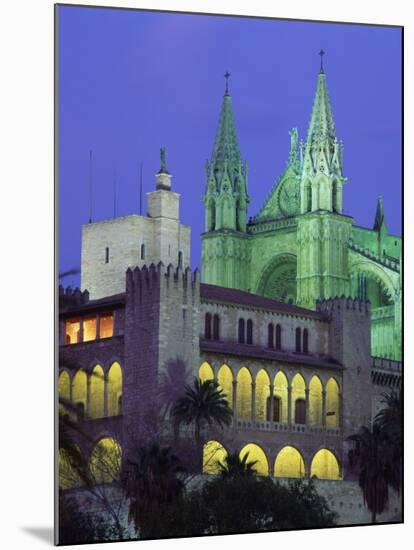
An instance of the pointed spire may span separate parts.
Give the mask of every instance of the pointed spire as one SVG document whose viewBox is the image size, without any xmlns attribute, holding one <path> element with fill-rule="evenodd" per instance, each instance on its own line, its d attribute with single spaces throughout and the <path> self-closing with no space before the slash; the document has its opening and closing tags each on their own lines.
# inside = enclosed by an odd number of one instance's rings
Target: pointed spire
<svg viewBox="0 0 414 550">
<path fill-rule="evenodd" d="M 335 142 L 336 134 L 332 111 L 330 106 L 329 97 L 326 80 L 326 75 L 323 71 L 323 67 L 321 64 L 321 71 L 318 75 L 317 87 L 313 105 L 311 117 L 307 136 L 307 140 L 309 144 L 316 141 L 327 141 L 331 143 Z"/>
<path fill-rule="evenodd" d="M 384 224 L 386 226 L 384 210 L 383 205 L 383 199 L 381 195 L 379 195 L 378 199 L 376 212 L 374 224 L 373 229 L 376 231 L 380 231 Z"/>
<path fill-rule="evenodd" d="M 226 87 L 221 110 L 218 129 L 216 135 L 215 143 L 211 159 L 208 168 L 208 178 L 214 177 L 217 189 L 220 187 L 223 176 L 227 173 L 234 191 L 237 188 L 239 179 L 241 159 L 237 135 L 234 121 L 231 96 L 228 92 L 228 81 L 229 73 L 226 71 Z"/>
</svg>

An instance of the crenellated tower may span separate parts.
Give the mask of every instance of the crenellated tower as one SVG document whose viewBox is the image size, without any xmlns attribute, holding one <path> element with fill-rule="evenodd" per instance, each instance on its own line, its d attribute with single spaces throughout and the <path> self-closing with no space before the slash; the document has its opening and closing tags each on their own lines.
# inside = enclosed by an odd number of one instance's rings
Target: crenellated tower
<svg viewBox="0 0 414 550">
<path fill-rule="evenodd" d="M 205 192 L 203 199 L 205 206 L 205 231 L 202 237 L 202 253 L 203 281 L 208 283 L 244 289 L 248 286 L 246 263 L 248 251 L 248 245 L 246 235 L 246 228 L 247 206 L 250 200 L 247 191 L 247 163 L 242 161 L 234 121 L 231 98 L 228 88 L 229 73 L 226 73 L 226 85 L 214 147 L 211 160 L 206 162 L 206 179 Z"/>
<path fill-rule="evenodd" d="M 348 246 L 353 221 L 351 217 L 342 215 L 342 189 L 346 180 L 342 172 L 342 143 L 338 141 L 327 89 L 326 77 L 322 63 L 323 50 L 321 56 L 321 67 L 318 76 L 316 92 L 306 141 L 301 145 L 302 163 L 302 171 L 300 179 L 300 193 L 301 215 L 298 219 L 297 238 L 298 250 L 297 303 L 304 306 L 314 308 L 315 300 L 328 298 L 339 295 L 349 295 L 350 289 L 348 263 Z"/>
</svg>

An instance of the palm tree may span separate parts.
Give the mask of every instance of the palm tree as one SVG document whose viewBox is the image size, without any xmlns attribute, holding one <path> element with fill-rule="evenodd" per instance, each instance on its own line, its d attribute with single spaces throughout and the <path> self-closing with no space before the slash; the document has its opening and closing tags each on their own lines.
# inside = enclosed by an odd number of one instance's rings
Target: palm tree
<svg viewBox="0 0 414 550">
<path fill-rule="evenodd" d="M 388 445 L 392 448 L 393 456 L 393 462 L 389 476 L 391 485 L 398 493 L 400 489 L 402 481 L 402 465 L 403 443 L 403 414 L 402 391 L 396 392 L 394 390 L 388 394 L 382 394 L 383 400 L 385 407 L 378 412 L 375 418 L 375 422 L 380 428 L 384 436 L 388 441 Z"/>
<path fill-rule="evenodd" d="M 232 411 L 229 406 L 226 397 L 216 381 L 212 380 L 207 380 L 202 382 L 196 378 L 192 387 L 187 385 L 183 396 L 179 398 L 174 407 L 172 413 L 178 422 L 188 425 L 194 423 L 194 435 L 197 446 L 201 446 L 201 429 L 206 424 L 210 426 L 217 424 L 222 428 L 229 425 L 232 419 Z"/>
<path fill-rule="evenodd" d="M 136 454 L 136 460 L 128 460 L 128 465 L 124 480 L 127 498 L 129 499 L 129 519 L 134 522 L 141 535 L 145 532 L 148 523 L 157 518 L 157 509 L 164 504 L 169 504 L 182 495 L 184 488 L 184 482 L 182 476 L 185 472 L 178 459 L 171 451 L 170 447 L 162 448 L 155 442 L 148 447 L 140 447 Z"/>
<path fill-rule="evenodd" d="M 223 479 L 231 479 L 243 477 L 250 477 L 256 475 L 256 471 L 254 467 L 257 461 L 252 461 L 248 462 L 248 457 L 249 453 L 246 453 L 242 459 L 236 451 L 227 455 L 222 463 L 219 462 L 220 474 Z"/>
<path fill-rule="evenodd" d="M 376 523 L 376 516 L 384 511 L 387 505 L 389 496 L 388 488 L 392 483 L 393 452 L 383 431 L 378 423 L 374 423 L 371 430 L 363 425 L 357 434 L 348 437 L 348 440 L 356 442 L 356 448 L 350 452 L 350 460 L 351 466 L 355 465 L 359 465 L 359 485 L 363 493 L 364 501 L 371 512 L 372 516 L 372 523 Z"/>
</svg>

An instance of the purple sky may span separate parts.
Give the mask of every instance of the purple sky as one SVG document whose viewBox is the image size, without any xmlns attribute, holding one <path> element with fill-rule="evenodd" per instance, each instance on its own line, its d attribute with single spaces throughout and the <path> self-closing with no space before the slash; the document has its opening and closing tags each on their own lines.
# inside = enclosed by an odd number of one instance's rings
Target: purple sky
<svg viewBox="0 0 414 550">
<path fill-rule="evenodd" d="M 89 149 L 93 149 L 93 176 L 94 186 L 93 217 L 95 221 L 112 217 L 114 170 L 117 174 L 117 215 L 139 213 L 139 163 L 143 162 L 143 192 L 154 190 L 154 175 L 159 167 L 159 147 L 167 146 L 167 165 L 173 176 L 173 189 L 181 194 L 181 221 L 192 226 L 192 268 L 200 267 L 200 234 L 203 230 L 204 212 L 201 198 L 204 188 L 204 163 L 211 154 L 225 85 L 223 74 L 227 69 L 231 72 L 230 88 L 242 157 L 249 162 L 249 216 L 257 213 L 274 181 L 284 169 L 289 151 L 289 128 L 298 127 L 300 138 L 304 137 L 309 121 L 319 67 L 318 51 L 322 48 L 327 52 L 324 61 L 338 138 L 344 141 L 344 174 L 349 178 L 344 193 L 344 211 L 353 216 L 357 225 L 372 226 L 378 193 L 383 195 L 387 222 L 390 233 L 401 234 L 401 30 L 397 28 L 148 12 L 61 6 L 59 10 L 58 45 L 59 271 L 80 266 L 81 226 L 89 217 L 88 186 Z M 65 284 L 79 284 L 79 276 L 63 280 Z"/>
</svg>

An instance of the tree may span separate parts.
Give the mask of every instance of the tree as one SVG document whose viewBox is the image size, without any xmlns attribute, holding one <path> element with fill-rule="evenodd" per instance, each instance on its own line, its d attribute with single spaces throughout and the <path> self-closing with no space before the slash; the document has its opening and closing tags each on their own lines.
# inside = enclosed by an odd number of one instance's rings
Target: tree
<svg viewBox="0 0 414 550">
<path fill-rule="evenodd" d="M 223 479 L 232 478 L 240 478 L 252 476 L 257 475 L 254 467 L 257 461 L 252 461 L 248 462 L 248 457 L 249 453 L 246 453 L 242 459 L 236 451 L 227 455 L 223 462 L 224 463 L 219 463 L 220 474 Z"/>
<path fill-rule="evenodd" d="M 389 497 L 389 486 L 392 482 L 393 454 L 393 450 L 384 434 L 379 423 L 374 423 L 371 429 L 363 425 L 357 434 L 349 436 L 349 440 L 355 442 L 356 448 L 350 452 L 350 461 L 351 467 L 357 465 L 359 468 L 359 485 L 363 493 L 364 502 L 365 502 L 372 515 L 372 523 L 375 523 L 377 515 L 383 512 L 387 505 Z"/>
<path fill-rule="evenodd" d="M 216 381 L 208 380 L 202 382 L 196 378 L 193 387 L 187 385 L 183 396 L 175 403 L 172 413 L 177 421 L 186 425 L 194 424 L 194 434 L 197 447 L 201 447 L 201 430 L 206 424 L 211 427 L 213 424 L 217 424 L 222 428 L 229 425 L 232 419 L 232 411 L 229 406 L 226 397 Z"/>
<path fill-rule="evenodd" d="M 129 499 L 129 520 L 133 521 L 141 539 L 151 537 L 155 527 L 159 522 L 161 509 L 166 505 L 172 504 L 182 493 L 184 489 L 183 475 L 185 472 L 178 459 L 171 451 L 169 447 L 161 448 L 158 443 L 153 442 L 149 447 L 142 447 L 137 450 L 135 460 L 128 460 L 128 466 L 123 480 L 127 498 Z"/>
<path fill-rule="evenodd" d="M 403 444 L 403 412 L 402 391 L 397 392 L 393 391 L 391 393 L 382 395 L 384 406 L 377 414 L 374 421 L 379 427 L 384 437 L 387 441 L 387 445 L 391 446 L 393 457 L 389 477 L 391 486 L 399 493 L 402 482 L 402 466 Z"/>
</svg>

